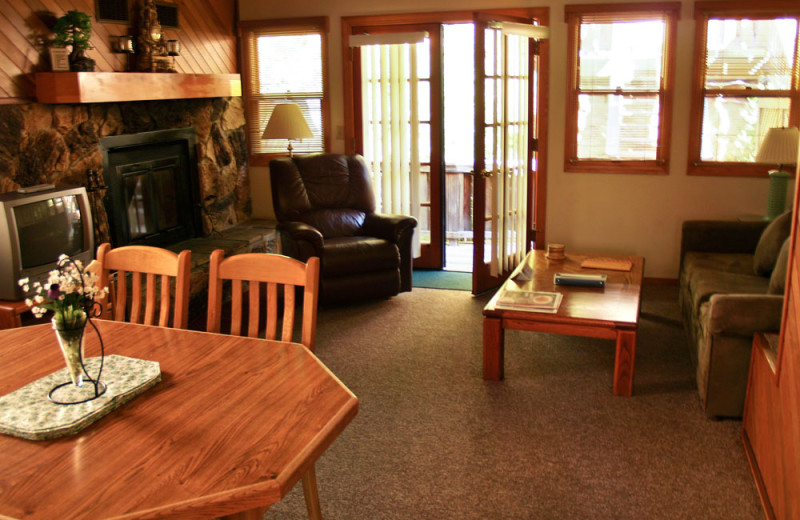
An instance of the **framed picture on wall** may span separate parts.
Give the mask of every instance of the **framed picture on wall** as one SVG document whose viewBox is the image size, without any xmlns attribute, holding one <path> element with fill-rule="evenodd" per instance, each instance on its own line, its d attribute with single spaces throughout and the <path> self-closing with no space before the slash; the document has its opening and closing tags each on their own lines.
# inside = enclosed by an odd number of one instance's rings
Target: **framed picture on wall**
<svg viewBox="0 0 800 520">
<path fill-rule="evenodd" d="M 51 68 L 53 72 L 62 71 L 70 71 L 69 62 L 69 51 L 65 48 L 50 48 L 49 50 L 51 62 Z"/>
</svg>

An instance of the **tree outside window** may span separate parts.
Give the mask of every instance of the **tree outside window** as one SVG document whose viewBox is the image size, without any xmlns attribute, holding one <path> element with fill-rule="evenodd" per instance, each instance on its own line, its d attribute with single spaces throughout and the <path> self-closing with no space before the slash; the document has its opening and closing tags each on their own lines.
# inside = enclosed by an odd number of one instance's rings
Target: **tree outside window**
<svg viewBox="0 0 800 520">
<path fill-rule="evenodd" d="M 783 9 L 773 15 L 769 15 L 770 8 L 785 4 L 772 2 L 759 3 L 758 9 L 749 13 L 740 9 L 721 7 L 718 3 L 705 2 L 697 4 L 698 39 L 696 47 L 705 51 L 698 53 L 695 69 L 695 79 L 690 142 L 690 174 L 702 175 L 765 176 L 768 168 L 753 163 L 760 144 L 769 129 L 775 127 L 796 126 L 800 118 L 800 100 L 798 96 L 798 28 L 800 20 L 800 5 L 794 9 L 795 15 Z"/>
<path fill-rule="evenodd" d="M 667 173 L 670 112 L 666 109 L 671 102 L 672 43 L 679 4 L 658 4 L 658 11 L 645 4 L 627 4 L 610 6 L 566 6 L 566 12 L 569 25 L 570 88 L 567 111 L 567 138 L 565 170 L 618 173 Z"/>
</svg>

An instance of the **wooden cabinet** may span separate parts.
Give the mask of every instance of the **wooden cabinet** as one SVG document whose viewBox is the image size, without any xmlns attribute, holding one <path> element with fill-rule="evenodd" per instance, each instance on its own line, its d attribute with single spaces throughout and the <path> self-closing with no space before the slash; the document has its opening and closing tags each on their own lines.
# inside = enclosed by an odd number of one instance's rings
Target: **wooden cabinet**
<svg viewBox="0 0 800 520">
<path fill-rule="evenodd" d="M 754 340 L 743 420 L 743 440 L 750 464 L 767 517 L 778 519 L 800 519 L 800 373 L 800 268 L 800 245 L 798 241 L 799 208 L 797 192 L 794 202 L 794 215 L 782 329 L 780 336 L 758 334 Z"/>
</svg>

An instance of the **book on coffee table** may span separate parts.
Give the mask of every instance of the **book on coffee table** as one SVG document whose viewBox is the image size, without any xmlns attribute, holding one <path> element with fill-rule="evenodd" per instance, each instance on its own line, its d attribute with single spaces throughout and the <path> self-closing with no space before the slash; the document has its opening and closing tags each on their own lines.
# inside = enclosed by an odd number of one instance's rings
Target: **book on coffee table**
<svg viewBox="0 0 800 520">
<path fill-rule="evenodd" d="M 589 268 L 624 271 L 631 271 L 633 264 L 631 260 L 622 258 L 604 257 L 591 257 L 582 261 L 581 266 L 583 268 Z"/>
<path fill-rule="evenodd" d="M 537 312 L 552 313 L 556 313 L 563 297 L 562 293 L 551 292 L 529 291 L 512 291 L 503 289 L 495 304 L 497 308 L 513 310 L 519 310 Z"/>
</svg>

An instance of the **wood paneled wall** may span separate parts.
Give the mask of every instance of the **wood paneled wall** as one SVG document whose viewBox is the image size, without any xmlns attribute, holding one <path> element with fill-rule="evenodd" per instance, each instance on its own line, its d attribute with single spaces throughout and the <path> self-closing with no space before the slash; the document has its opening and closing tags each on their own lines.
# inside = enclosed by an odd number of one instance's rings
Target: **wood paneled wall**
<svg viewBox="0 0 800 520">
<path fill-rule="evenodd" d="M 77 9 L 93 16 L 93 32 L 91 42 L 94 48 L 86 53 L 96 61 L 96 72 L 121 72 L 126 70 L 128 56 L 114 53 L 111 49 L 112 37 L 136 33 L 136 27 L 131 24 L 102 23 L 94 19 L 95 0 L 0 0 L 0 103 L 32 101 L 35 93 L 32 73 L 49 70 L 46 43 L 52 36 L 50 29 L 54 20 L 68 10 Z M 165 38 L 180 40 L 181 54 L 175 62 L 178 73 L 239 73 L 236 43 L 236 0 L 170 0 L 178 6 L 179 29 L 164 28 Z M 140 8 L 141 0 L 127 0 L 131 10 L 131 20 L 136 19 L 135 12 Z"/>
<path fill-rule="evenodd" d="M 743 440 L 759 493 L 768 519 L 795 520 L 800 518 L 800 184 L 794 198 L 794 219 L 793 223 L 782 329 L 777 352 L 772 350 L 765 336 L 757 335 L 754 341 L 743 420 Z"/>
</svg>

